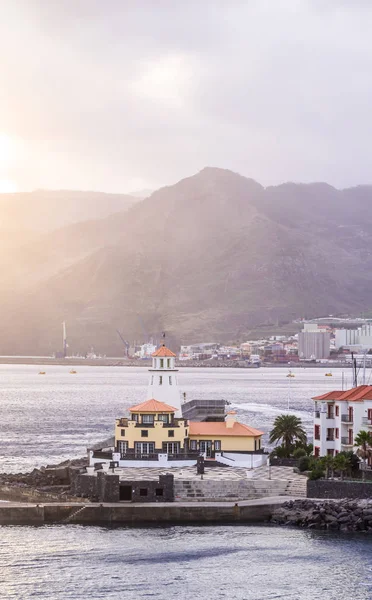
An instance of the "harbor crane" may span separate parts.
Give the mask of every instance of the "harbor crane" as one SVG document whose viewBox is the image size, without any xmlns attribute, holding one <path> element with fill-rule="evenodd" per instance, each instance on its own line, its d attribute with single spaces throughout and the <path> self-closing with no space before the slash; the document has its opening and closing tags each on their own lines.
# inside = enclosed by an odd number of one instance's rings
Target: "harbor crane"
<svg viewBox="0 0 372 600">
<path fill-rule="evenodd" d="M 125 348 L 125 354 L 128 359 L 129 356 L 129 349 L 130 345 L 129 341 L 125 340 L 124 338 L 118 329 L 116 331 L 118 335 L 123 343 Z"/>
</svg>

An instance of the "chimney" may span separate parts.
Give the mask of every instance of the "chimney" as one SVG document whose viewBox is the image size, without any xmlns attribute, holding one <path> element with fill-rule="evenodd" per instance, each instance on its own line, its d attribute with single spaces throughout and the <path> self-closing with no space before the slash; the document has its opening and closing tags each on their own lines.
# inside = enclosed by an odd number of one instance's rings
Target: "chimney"
<svg viewBox="0 0 372 600">
<path fill-rule="evenodd" d="M 234 424 L 236 421 L 236 413 L 235 411 L 231 411 L 227 413 L 225 420 L 226 424 L 226 428 L 233 428 Z"/>
</svg>

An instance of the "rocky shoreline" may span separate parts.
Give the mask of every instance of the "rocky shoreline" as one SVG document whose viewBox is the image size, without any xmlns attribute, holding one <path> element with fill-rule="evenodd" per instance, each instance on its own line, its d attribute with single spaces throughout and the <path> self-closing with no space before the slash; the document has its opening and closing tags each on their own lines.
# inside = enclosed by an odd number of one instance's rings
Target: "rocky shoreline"
<svg viewBox="0 0 372 600">
<path fill-rule="evenodd" d="M 35 468 L 32 472 L 12 474 L 8 473 L 0 473 L 0 500 L 15 501 L 31 501 L 35 500 L 40 501 L 59 502 L 65 500 L 75 500 L 75 497 L 70 494 L 70 467 L 87 466 L 87 458 L 82 458 L 64 461 L 58 465 L 48 465 L 39 469 Z"/>
<path fill-rule="evenodd" d="M 345 532 L 365 532 L 372 533 L 372 500 L 353 500 L 347 499 L 330 501 L 330 500 L 319 501 L 308 499 L 298 499 L 300 500 L 289 501 L 285 503 L 279 508 L 275 510 L 270 521 L 272 524 L 301 527 L 309 529 L 338 531 Z"/>
</svg>

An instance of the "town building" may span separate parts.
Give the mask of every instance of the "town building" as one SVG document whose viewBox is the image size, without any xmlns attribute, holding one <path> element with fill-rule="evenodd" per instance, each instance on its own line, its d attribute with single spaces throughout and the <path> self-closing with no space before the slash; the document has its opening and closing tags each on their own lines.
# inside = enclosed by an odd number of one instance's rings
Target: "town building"
<svg viewBox="0 0 372 600">
<path fill-rule="evenodd" d="M 100 462 L 112 462 L 121 467 L 138 466 L 171 467 L 179 467 L 195 465 L 199 455 L 232 466 L 259 466 L 267 461 L 261 442 L 263 432 L 238 422 L 233 411 L 223 415 L 219 414 L 218 421 L 198 422 L 189 420 L 183 415 L 175 366 L 175 354 L 164 345 L 153 353 L 146 401 L 129 408 L 129 416 L 116 419 L 115 426 L 115 440 L 112 452 L 105 452 L 101 449 L 91 450 L 89 454 L 89 462 L 91 466 Z"/>
<path fill-rule="evenodd" d="M 330 352 L 330 332 L 314 331 L 303 331 L 298 334 L 298 354 L 300 359 L 316 360 L 329 358 Z"/>
<path fill-rule="evenodd" d="M 314 456 L 336 455 L 341 451 L 357 450 L 354 446 L 356 436 L 361 430 L 372 431 L 372 386 L 362 385 L 345 391 L 332 391 L 313 398 L 315 402 L 314 411 Z"/>
<path fill-rule="evenodd" d="M 358 344 L 358 333 L 357 329 L 335 329 L 335 349 L 338 350 L 343 347 L 352 346 Z"/>
</svg>

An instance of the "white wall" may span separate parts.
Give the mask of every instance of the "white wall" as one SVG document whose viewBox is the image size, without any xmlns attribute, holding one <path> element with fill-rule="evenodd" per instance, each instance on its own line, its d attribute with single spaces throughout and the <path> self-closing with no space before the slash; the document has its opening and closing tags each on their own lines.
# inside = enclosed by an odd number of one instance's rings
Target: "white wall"
<svg viewBox="0 0 372 600">
<path fill-rule="evenodd" d="M 215 455 L 215 459 L 219 462 L 226 465 L 234 467 L 255 468 L 267 464 L 267 455 L 263 454 L 248 454 L 228 453 L 224 452 L 223 456 L 217 452 Z"/>
</svg>

